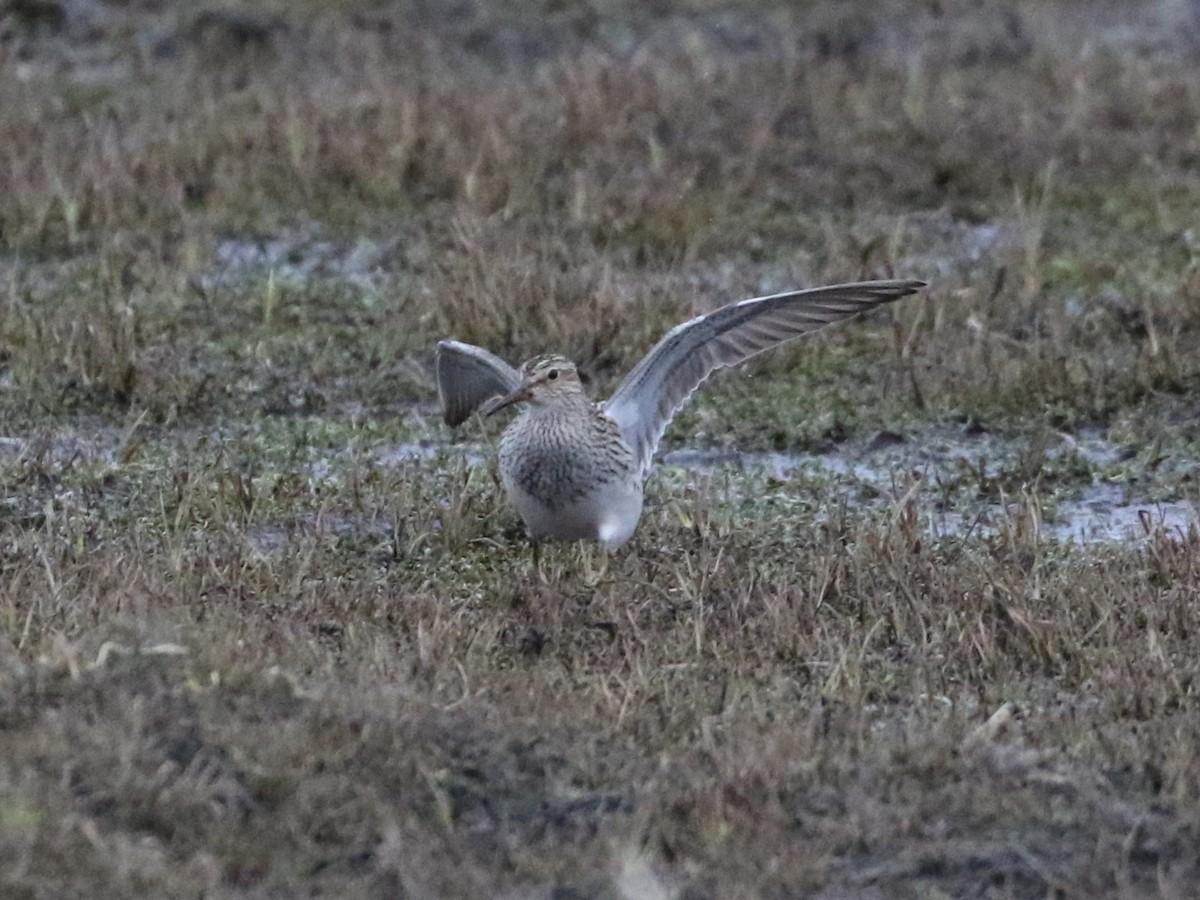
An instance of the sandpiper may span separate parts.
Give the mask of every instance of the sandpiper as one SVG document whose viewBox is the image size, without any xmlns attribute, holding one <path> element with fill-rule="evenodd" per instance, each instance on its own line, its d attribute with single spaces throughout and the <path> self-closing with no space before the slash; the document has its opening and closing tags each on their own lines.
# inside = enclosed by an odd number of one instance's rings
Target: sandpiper
<svg viewBox="0 0 1200 900">
<path fill-rule="evenodd" d="M 695 390 L 714 370 L 733 365 L 779 344 L 918 291 L 926 283 L 910 279 L 853 283 L 788 292 L 736 302 L 681 324 L 669 331 L 625 378 L 607 402 L 595 403 L 584 393 L 575 364 L 556 354 L 534 357 L 517 370 L 484 348 L 452 340 L 438 342 L 437 381 L 446 423 L 455 427 L 477 410 L 490 415 L 515 404 L 523 405 L 519 414 L 503 433 L 498 451 L 502 484 L 533 540 L 597 540 L 610 550 L 625 543 L 635 530 L 642 510 L 644 482 L 652 469 L 655 451 L 667 425 Z"/>
</svg>

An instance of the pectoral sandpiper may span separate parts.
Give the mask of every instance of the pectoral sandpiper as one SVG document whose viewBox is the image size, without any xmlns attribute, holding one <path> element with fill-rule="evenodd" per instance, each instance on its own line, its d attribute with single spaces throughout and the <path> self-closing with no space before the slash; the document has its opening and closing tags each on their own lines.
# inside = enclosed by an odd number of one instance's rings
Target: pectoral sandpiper
<svg viewBox="0 0 1200 900">
<path fill-rule="evenodd" d="M 487 416 L 514 404 L 523 404 L 520 414 L 503 432 L 498 453 L 502 482 L 532 539 L 597 540 L 610 550 L 628 541 L 641 517 L 643 485 L 652 468 L 654 452 L 667 425 L 697 387 L 715 370 L 730 366 L 791 339 L 916 292 L 925 284 L 911 279 L 854 283 L 789 292 L 736 302 L 671 329 L 629 373 L 609 400 L 596 404 L 585 395 L 574 363 L 558 355 L 532 358 L 518 370 L 483 348 L 451 340 L 438 342 L 437 381 L 446 423 L 455 427 L 480 408 Z"/>
</svg>

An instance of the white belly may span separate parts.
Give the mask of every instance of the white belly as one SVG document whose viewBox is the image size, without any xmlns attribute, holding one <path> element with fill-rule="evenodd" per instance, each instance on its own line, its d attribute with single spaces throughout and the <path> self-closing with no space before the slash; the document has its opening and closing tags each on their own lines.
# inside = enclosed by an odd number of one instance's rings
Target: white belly
<svg viewBox="0 0 1200 900">
<path fill-rule="evenodd" d="M 577 403 L 529 404 L 505 431 L 501 438 L 499 462 L 504 487 L 533 539 L 598 540 L 611 549 L 625 543 L 636 528 L 642 508 L 642 480 L 634 466 L 633 455 L 615 423 L 579 394 Z"/>
<path fill-rule="evenodd" d="M 630 538 L 640 518 L 643 496 L 639 485 L 635 486 L 623 480 L 611 481 L 574 501 L 551 507 L 505 478 L 504 482 L 507 493 L 526 526 L 531 537 L 535 539 L 578 540 L 598 540 L 610 549 L 620 546 Z"/>
</svg>

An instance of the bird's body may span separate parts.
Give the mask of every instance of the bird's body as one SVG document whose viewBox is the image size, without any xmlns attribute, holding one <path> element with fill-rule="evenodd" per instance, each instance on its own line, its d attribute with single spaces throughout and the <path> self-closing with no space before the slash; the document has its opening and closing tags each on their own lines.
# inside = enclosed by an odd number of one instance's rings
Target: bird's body
<svg viewBox="0 0 1200 900">
<path fill-rule="evenodd" d="M 501 479 L 507 493 L 534 539 L 597 540 L 611 547 L 623 544 L 633 533 L 642 509 L 642 481 L 632 452 L 615 421 L 580 391 L 567 394 L 552 404 L 527 404 L 502 434 L 499 453 Z"/>
<path fill-rule="evenodd" d="M 924 284 L 913 280 L 856 283 L 769 296 L 735 303 L 689 321 L 671 330 L 633 369 L 607 402 L 596 404 L 585 395 L 574 364 L 560 356 L 535 357 L 517 370 L 484 349 L 454 341 L 439 342 L 438 385 L 447 424 L 457 425 L 481 407 L 488 415 L 518 402 L 524 407 L 501 436 L 499 456 L 501 478 L 506 492 L 533 539 L 596 540 L 612 549 L 628 541 L 641 515 L 644 482 L 652 468 L 653 456 L 666 425 L 699 384 L 714 370 L 737 363 L 782 342 L 915 292 Z"/>
</svg>

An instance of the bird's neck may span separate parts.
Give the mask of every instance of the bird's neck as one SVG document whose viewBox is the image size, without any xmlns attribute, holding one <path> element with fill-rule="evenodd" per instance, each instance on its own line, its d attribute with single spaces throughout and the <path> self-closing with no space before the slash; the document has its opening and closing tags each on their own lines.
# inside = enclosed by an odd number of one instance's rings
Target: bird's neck
<svg viewBox="0 0 1200 900">
<path fill-rule="evenodd" d="M 595 408 L 595 404 L 585 395 L 581 393 L 557 397 L 550 400 L 526 404 L 525 415 L 539 419 L 554 419 L 562 417 L 573 417 L 584 413 L 591 414 Z"/>
</svg>

